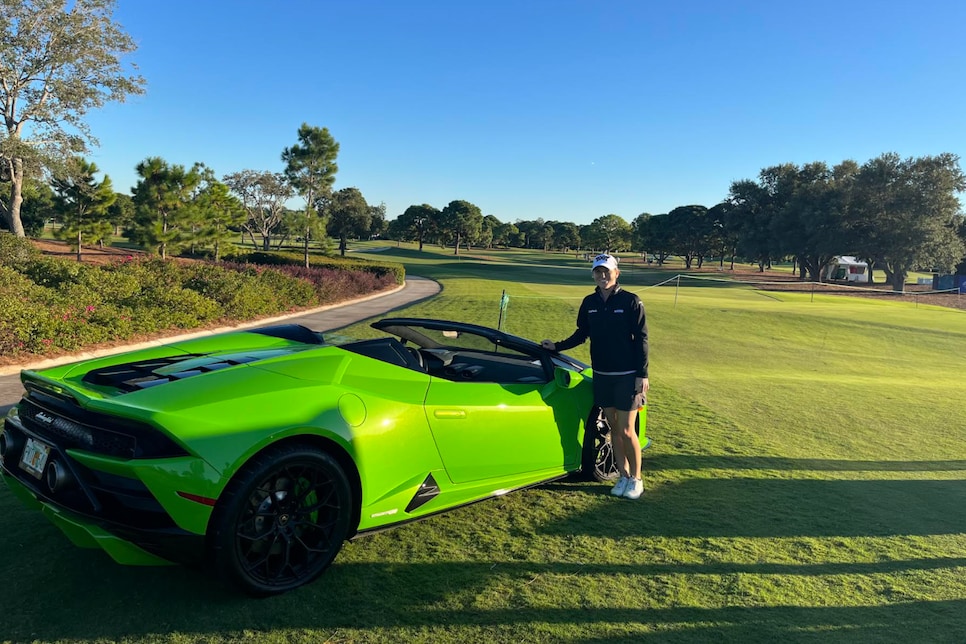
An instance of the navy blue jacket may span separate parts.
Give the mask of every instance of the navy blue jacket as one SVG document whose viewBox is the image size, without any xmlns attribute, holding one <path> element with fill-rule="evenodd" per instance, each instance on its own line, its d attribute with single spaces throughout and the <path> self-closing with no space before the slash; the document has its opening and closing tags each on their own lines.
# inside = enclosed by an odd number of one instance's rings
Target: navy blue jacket
<svg viewBox="0 0 966 644">
<path fill-rule="evenodd" d="M 615 373 L 632 372 L 639 378 L 648 378 L 648 335 L 644 306 L 637 295 L 624 290 L 618 285 L 605 302 L 597 289 L 583 300 L 578 311 L 577 328 L 571 336 L 555 344 L 556 351 L 564 351 L 579 345 L 589 338 L 591 342 L 590 351 L 594 371 Z"/>
</svg>

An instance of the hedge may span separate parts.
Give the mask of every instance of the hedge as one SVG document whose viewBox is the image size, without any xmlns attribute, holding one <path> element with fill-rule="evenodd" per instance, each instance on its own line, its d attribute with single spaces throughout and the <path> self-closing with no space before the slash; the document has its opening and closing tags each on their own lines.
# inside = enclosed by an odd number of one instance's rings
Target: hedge
<svg viewBox="0 0 966 644">
<path fill-rule="evenodd" d="M 63 353 L 87 347 L 209 325 L 249 320 L 344 300 L 391 287 L 405 276 L 401 266 L 353 260 L 316 259 L 308 269 L 289 261 L 294 254 L 251 253 L 244 256 L 247 261 L 218 263 L 129 258 L 102 266 L 43 256 L 28 240 L 0 232 L 0 356 L 19 360 L 23 355 Z"/>
<path fill-rule="evenodd" d="M 359 271 L 370 273 L 380 278 L 390 274 L 398 285 L 405 282 L 405 268 L 400 264 L 389 262 L 381 262 L 359 258 L 351 258 L 310 255 L 308 260 L 311 268 L 327 268 L 335 270 L 352 272 Z M 226 261 L 264 265 L 289 265 L 304 266 L 305 259 L 302 253 L 283 251 L 276 252 L 256 251 L 242 251 L 225 256 Z"/>
</svg>

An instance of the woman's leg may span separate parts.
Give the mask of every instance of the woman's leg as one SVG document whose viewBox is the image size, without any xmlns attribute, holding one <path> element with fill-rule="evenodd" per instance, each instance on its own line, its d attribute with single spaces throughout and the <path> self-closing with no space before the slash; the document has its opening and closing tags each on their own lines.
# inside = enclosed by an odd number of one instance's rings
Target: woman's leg
<svg viewBox="0 0 966 644">
<path fill-rule="evenodd" d="M 620 443 L 620 452 L 626 471 L 627 476 L 634 479 L 640 479 L 642 459 L 640 443 L 635 428 L 638 409 L 627 411 L 613 409 L 615 420 L 610 425 L 612 429 L 612 441 L 615 445 L 615 458 L 618 453 L 616 445 Z"/>
<path fill-rule="evenodd" d="M 625 449 L 625 445 L 624 434 L 621 423 L 626 423 L 626 419 L 622 419 L 622 415 L 626 415 L 628 412 L 618 410 L 613 407 L 608 407 L 603 409 L 606 421 L 611 430 L 611 437 L 615 466 L 622 477 L 633 478 L 633 474 L 629 467 L 630 464 Z M 638 460 L 638 478 L 640 465 Z"/>
</svg>

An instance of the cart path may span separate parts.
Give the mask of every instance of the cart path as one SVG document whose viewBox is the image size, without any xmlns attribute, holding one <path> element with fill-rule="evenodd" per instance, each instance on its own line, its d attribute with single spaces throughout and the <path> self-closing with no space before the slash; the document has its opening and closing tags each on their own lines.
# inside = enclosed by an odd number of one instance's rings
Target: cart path
<svg viewBox="0 0 966 644">
<path fill-rule="evenodd" d="M 191 333 L 135 344 L 122 346 L 98 352 L 63 356 L 37 363 L 0 367 L 0 419 L 20 398 L 23 391 L 19 378 L 20 369 L 48 367 L 98 356 L 105 355 L 207 335 L 234 330 L 264 326 L 281 322 L 301 324 L 315 331 L 331 331 L 408 306 L 436 295 L 441 289 L 440 284 L 430 279 L 408 275 L 403 286 L 387 293 L 381 293 L 312 310 L 226 327 Z"/>
</svg>

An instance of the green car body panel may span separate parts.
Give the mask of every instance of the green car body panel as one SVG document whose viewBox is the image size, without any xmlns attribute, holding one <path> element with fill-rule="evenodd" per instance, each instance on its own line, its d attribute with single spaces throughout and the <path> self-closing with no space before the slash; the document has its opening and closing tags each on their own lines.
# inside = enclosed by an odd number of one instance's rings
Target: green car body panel
<svg viewBox="0 0 966 644">
<path fill-rule="evenodd" d="M 420 348 L 429 360 L 441 355 L 461 362 L 426 366 L 422 359 L 407 365 L 406 338 L 329 344 L 321 335 L 293 325 L 227 333 L 36 371 L 22 371 L 26 397 L 8 413 L 2 436 L 4 481 L 29 506 L 38 508 L 78 546 L 101 548 L 120 563 L 149 565 L 198 560 L 178 555 L 180 544 L 203 560 L 205 539 L 212 531 L 213 515 L 230 483 L 256 457 L 280 445 L 297 444 L 331 455 L 345 474 L 351 490 L 351 519 L 341 541 L 560 477 L 586 466 L 585 426 L 592 406 L 592 383 L 587 366 L 565 356 L 550 356 L 535 344 L 485 328 L 442 321 L 404 319 L 380 323 L 387 329 L 426 325 L 469 335 L 478 330 L 495 345 L 487 351 L 430 345 Z M 30 472 L 26 442 L 50 459 L 42 472 Z M 476 357 L 482 366 L 464 366 L 464 357 Z"/>
</svg>

